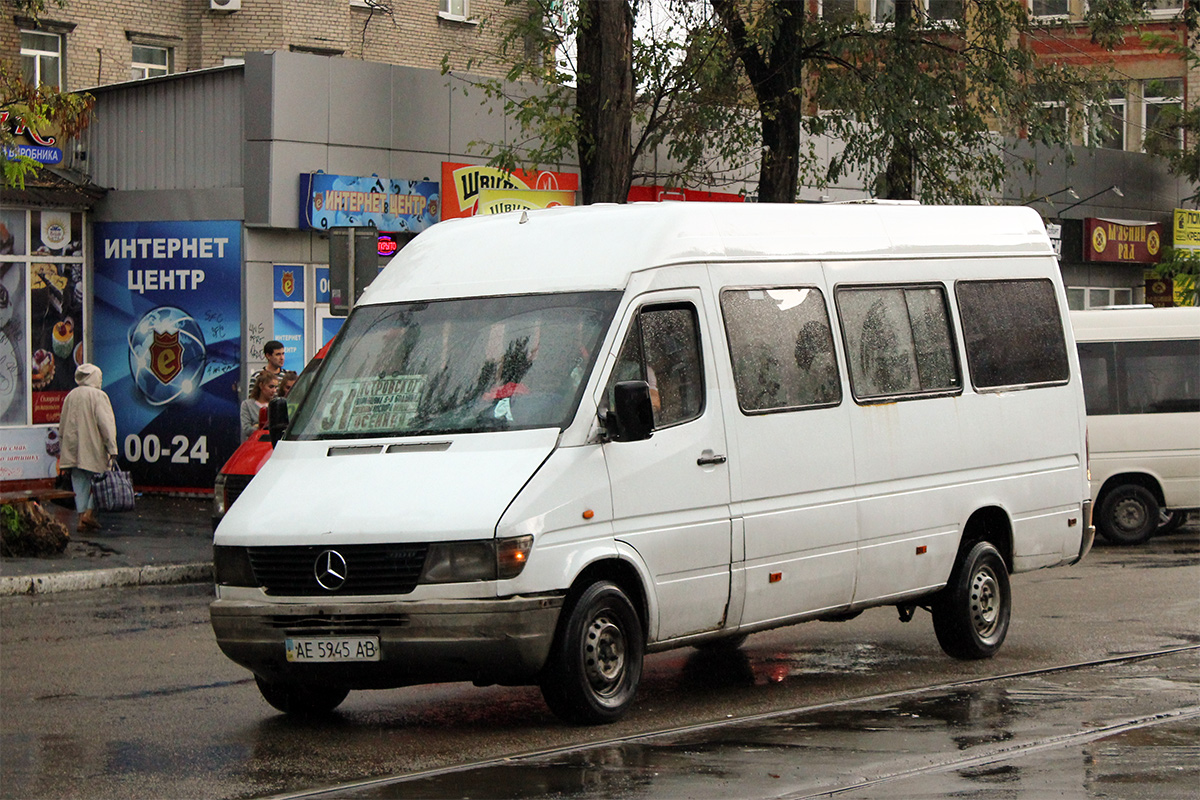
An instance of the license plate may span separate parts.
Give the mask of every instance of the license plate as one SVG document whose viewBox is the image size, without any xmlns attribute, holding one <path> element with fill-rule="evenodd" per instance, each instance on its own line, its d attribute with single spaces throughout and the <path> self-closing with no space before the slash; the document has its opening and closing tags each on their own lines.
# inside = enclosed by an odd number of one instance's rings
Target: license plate
<svg viewBox="0 0 1200 800">
<path fill-rule="evenodd" d="M 381 660 L 378 637 L 307 637 L 285 639 L 286 661 L 299 663 L 373 661 Z"/>
</svg>

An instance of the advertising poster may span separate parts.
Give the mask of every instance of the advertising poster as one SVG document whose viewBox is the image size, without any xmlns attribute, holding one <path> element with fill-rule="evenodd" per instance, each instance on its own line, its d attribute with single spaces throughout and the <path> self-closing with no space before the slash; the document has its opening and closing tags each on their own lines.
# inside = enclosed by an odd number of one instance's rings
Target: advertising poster
<svg viewBox="0 0 1200 800">
<path fill-rule="evenodd" d="M 6 432 L 0 444 L 0 481 L 30 481 L 56 478 L 58 473 L 58 459 L 61 450 L 57 426 L 52 427 L 18 428 Z"/>
<path fill-rule="evenodd" d="M 300 265 L 278 265 L 274 266 L 274 281 L 273 302 L 278 303 L 304 303 L 305 297 L 304 266 Z"/>
<path fill-rule="evenodd" d="M 235 389 L 239 369 L 240 339 L 241 223 L 237 221 L 102 223 L 95 224 L 94 361 L 104 372 L 104 383 L 116 415 L 119 452 L 139 488 L 211 491 L 216 472 L 239 444 L 239 395 Z"/>
<path fill-rule="evenodd" d="M 26 344 L 25 339 L 26 322 L 25 315 L 25 264 L 18 262 L 0 263 L 0 425 L 24 425 L 27 420 L 27 373 L 25 365 Z"/>
<path fill-rule="evenodd" d="M 75 368 L 84 362 L 83 263 L 63 263 L 33 262 L 29 268 L 31 353 L 30 376 L 32 387 L 32 424 L 53 424 L 58 422 L 66 394 L 75 387 Z"/>
<path fill-rule="evenodd" d="M 1085 236 L 1084 261 L 1093 262 L 1128 263 L 1158 263 L 1161 257 L 1162 227 L 1159 223 L 1126 222 L 1096 218 L 1085 218 Z"/>
<path fill-rule="evenodd" d="M 438 221 L 439 189 L 437 182 L 396 180 L 374 176 L 365 177 L 337 175 L 318 172 L 300 174 L 300 229 L 305 230 L 326 230 L 337 227 L 373 227 L 382 231 L 418 233 Z"/>
<path fill-rule="evenodd" d="M 284 369 L 300 372 L 305 364 L 305 354 L 304 350 L 305 336 L 304 308 L 275 308 L 273 316 L 273 338 L 283 344 L 285 353 Z"/>
<path fill-rule="evenodd" d="M 506 213 L 510 211 L 539 209 L 575 205 L 575 193 L 568 191 L 532 190 L 482 189 L 479 193 L 476 210 L 476 215 L 490 215 Z"/>
<path fill-rule="evenodd" d="M 447 162 L 442 162 L 442 204 L 441 219 L 448 219 L 473 216 L 476 212 L 481 190 L 537 190 L 575 192 L 579 189 L 579 176 L 575 173 L 563 173 L 547 171 L 527 172 L 518 169 L 510 173 L 494 167 Z"/>
</svg>

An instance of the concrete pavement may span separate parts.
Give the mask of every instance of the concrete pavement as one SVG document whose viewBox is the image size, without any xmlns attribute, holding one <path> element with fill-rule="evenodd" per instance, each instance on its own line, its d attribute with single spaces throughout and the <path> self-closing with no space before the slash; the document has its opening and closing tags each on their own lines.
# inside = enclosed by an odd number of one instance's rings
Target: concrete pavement
<svg viewBox="0 0 1200 800">
<path fill-rule="evenodd" d="M 157 495 L 142 495 L 137 498 L 134 511 L 121 513 L 100 513 L 101 531 L 76 533 L 76 513 L 52 501 L 43 503 L 44 508 L 67 527 L 72 538 L 67 550 L 59 556 L 40 558 L 0 558 L 0 596 L 6 596 L 125 586 L 212 581 L 212 547 L 211 498 L 172 497 Z"/>
</svg>

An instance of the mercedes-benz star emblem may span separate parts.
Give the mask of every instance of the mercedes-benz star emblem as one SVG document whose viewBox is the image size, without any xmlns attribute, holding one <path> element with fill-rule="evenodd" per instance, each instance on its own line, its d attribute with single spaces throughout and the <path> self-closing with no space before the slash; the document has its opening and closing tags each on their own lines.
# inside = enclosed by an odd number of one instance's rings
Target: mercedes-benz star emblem
<svg viewBox="0 0 1200 800">
<path fill-rule="evenodd" d="M 331 591 L 335 591 L 341 588 L 345 583 L 347 574 L 347 566 L 344 557 L 335 550 L 326 550 L 319 555 L 314 564 L 314 575 L 317 582 L 322 588 Z"/>
</svg>

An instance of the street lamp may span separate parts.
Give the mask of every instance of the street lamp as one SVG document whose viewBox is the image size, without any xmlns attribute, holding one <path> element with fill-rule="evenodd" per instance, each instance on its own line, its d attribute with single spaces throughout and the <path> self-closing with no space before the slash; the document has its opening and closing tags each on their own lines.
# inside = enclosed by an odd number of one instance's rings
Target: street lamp
<svg viewBox="0 0 1200 800">
<path fill-rule="evenodd" d="M 1075 200 L 1079 200 L 1079 196 L 1071 185 L 1064 188 L 1048 194 L 1037 196 L 1021 204 L 1026 206 L 1038 202 L 1048 202 L 1051 206 L 1055 205 L 1049 200 L 1057 195 L 1065 193 L 1071 198 Z"/>
<path fill-rule="evenodd" d="M 1111 191 L 1119 197 L 1125 197 L 1124 193 L 1117 184 L 1106 188 L 1076 202 L 1062 209 L 1059 213 L 1060 215 L 1069 209 L 1087 202 L 1101 195 Z"/>
</svg>

